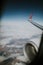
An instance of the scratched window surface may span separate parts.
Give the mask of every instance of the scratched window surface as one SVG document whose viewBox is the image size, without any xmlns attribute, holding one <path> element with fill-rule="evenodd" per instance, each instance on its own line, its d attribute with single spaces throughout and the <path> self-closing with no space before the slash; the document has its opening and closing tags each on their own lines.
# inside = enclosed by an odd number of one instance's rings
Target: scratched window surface
<svg viewBox="0 0 43 65">
<path fill-rule="evenodd" d="M 0 26 L 1 24 L 0 29 L 0 58 L 1 56 L 1 55 L 7 57 L 16 56 L 14 57 L 20 56 L 24 56 L 24 52 L 23 49 L 25 44 L 28 43 L 30 42 L 28 41 L 33 41 L 37 46 L 39 48 L 41 38 L 42 30 L 41 30 L 37 27 L 33 25 L 33 24 L 29 22 L 29 18 L 31 14 L 32 16 L 32 21 L 37 23 L 43 26 L 43 14 L 42 16 L 43 13 L 39 6 L 38 7 L 35 3 L 35 6 L 33 3 L 35 2 L 32 3 L 31 1 L 31 4 L 29 0 L 29 2 L 25 1 L 27 2 L 23 1 L 25 2 L 19 2 L 21 3 L 14 1 L 16 2 L 9 1 L 5 3 L 7 4 L 5 5 L 3 14 L 1 19 L 1 23 Z M 36 9 L 37 7 L 37 11 Z"/>
</svg>

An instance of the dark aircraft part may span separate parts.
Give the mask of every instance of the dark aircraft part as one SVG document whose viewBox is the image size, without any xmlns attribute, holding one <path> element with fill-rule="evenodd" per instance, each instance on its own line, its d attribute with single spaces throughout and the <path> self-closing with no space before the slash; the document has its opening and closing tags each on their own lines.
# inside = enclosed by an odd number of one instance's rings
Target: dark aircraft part
<svg viewBox="0 0 43 65">
<path fill-rule="evenodd" d="M 41 64 L 43 65 L 43 31 L 42 34 L 40 44 L 39 48 L 38 53 L 36 56 L 36 58 L 29 64 L 25 64 L 28 65 L 40 65 L 38 64 L 42 65 Z"/>
<path fill-rule="evenodd" d="M 34 60 L 36 56 L 38 51 L 38 47 L 32 42 L 30 41 L 28 44 L 27 42 L 24 48 L 24 53 L 25 57 L 29 60 L 29 63 L 33 61 Z"/>
</svg>

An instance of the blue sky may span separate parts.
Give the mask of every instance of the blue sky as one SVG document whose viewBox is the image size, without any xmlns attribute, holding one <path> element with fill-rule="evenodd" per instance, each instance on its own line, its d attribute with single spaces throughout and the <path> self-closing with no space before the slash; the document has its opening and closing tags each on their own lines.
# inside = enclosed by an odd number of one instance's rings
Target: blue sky
<svg viewBox="0 0 43 65">
<path fill-rule="evenodd" d="M 2 19 L 7 20 L 11 19 L 9 20 L 14 19 L 19 19 L 23 20 L 24 18 L 27 19 L 28 19 L 29 16 L 32 12 L 33 18 L 33 19 L 38 20 L 40 20 L 41 23 L 43 20 L 43 3 L 41 1 L 35 0 L 29 0 L 31 1 L 25 0 L 20 0 L 22 1 L 16 0 L 8 0 L 8 2 L 7 0 L 3 9 Z"/>
</svg>

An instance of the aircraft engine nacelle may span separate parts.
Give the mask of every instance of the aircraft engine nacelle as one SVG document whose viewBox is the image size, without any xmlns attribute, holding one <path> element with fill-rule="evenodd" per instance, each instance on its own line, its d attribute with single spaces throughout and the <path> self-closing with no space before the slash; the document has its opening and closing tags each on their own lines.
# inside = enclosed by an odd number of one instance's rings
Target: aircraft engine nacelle
<svg viewBox="0 0 43 65">
<path fill-rule="evenodd" d="M 37 46 L 34 42 L 30 41 L 29 42 L 25 44 L 23 49 L 25 58 L 28 59 L 26 60 L 30 62 L 29 63 L 33 61 L 34 60 L 36 55 L 38 51 L 38 47 Z"/>
</svg>

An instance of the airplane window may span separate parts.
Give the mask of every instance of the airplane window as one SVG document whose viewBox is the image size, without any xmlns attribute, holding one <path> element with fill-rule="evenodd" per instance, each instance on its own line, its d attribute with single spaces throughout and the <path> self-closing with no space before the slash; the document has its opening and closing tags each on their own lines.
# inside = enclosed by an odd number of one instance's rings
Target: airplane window
<svg viewBox="0 0 43 65">
<path fill-rule="evenodd" d="M 4 65 L 2 64 L 7 65 L 25 65 L 30 63 L 33 62 L 39 52 L 39 50 L 41 38 L 43 31 L 43 14 L 42 16 L 43 12 L 43 5 L 42 7 L 43 3 L 39 1 L 24 0 L 18 0 L 20 1 L 16 0 L 1 0 L 2 2 L 1 10 L 0 21 L 0 62 L 1 64 L 0 65 Z"/>
</svg>

